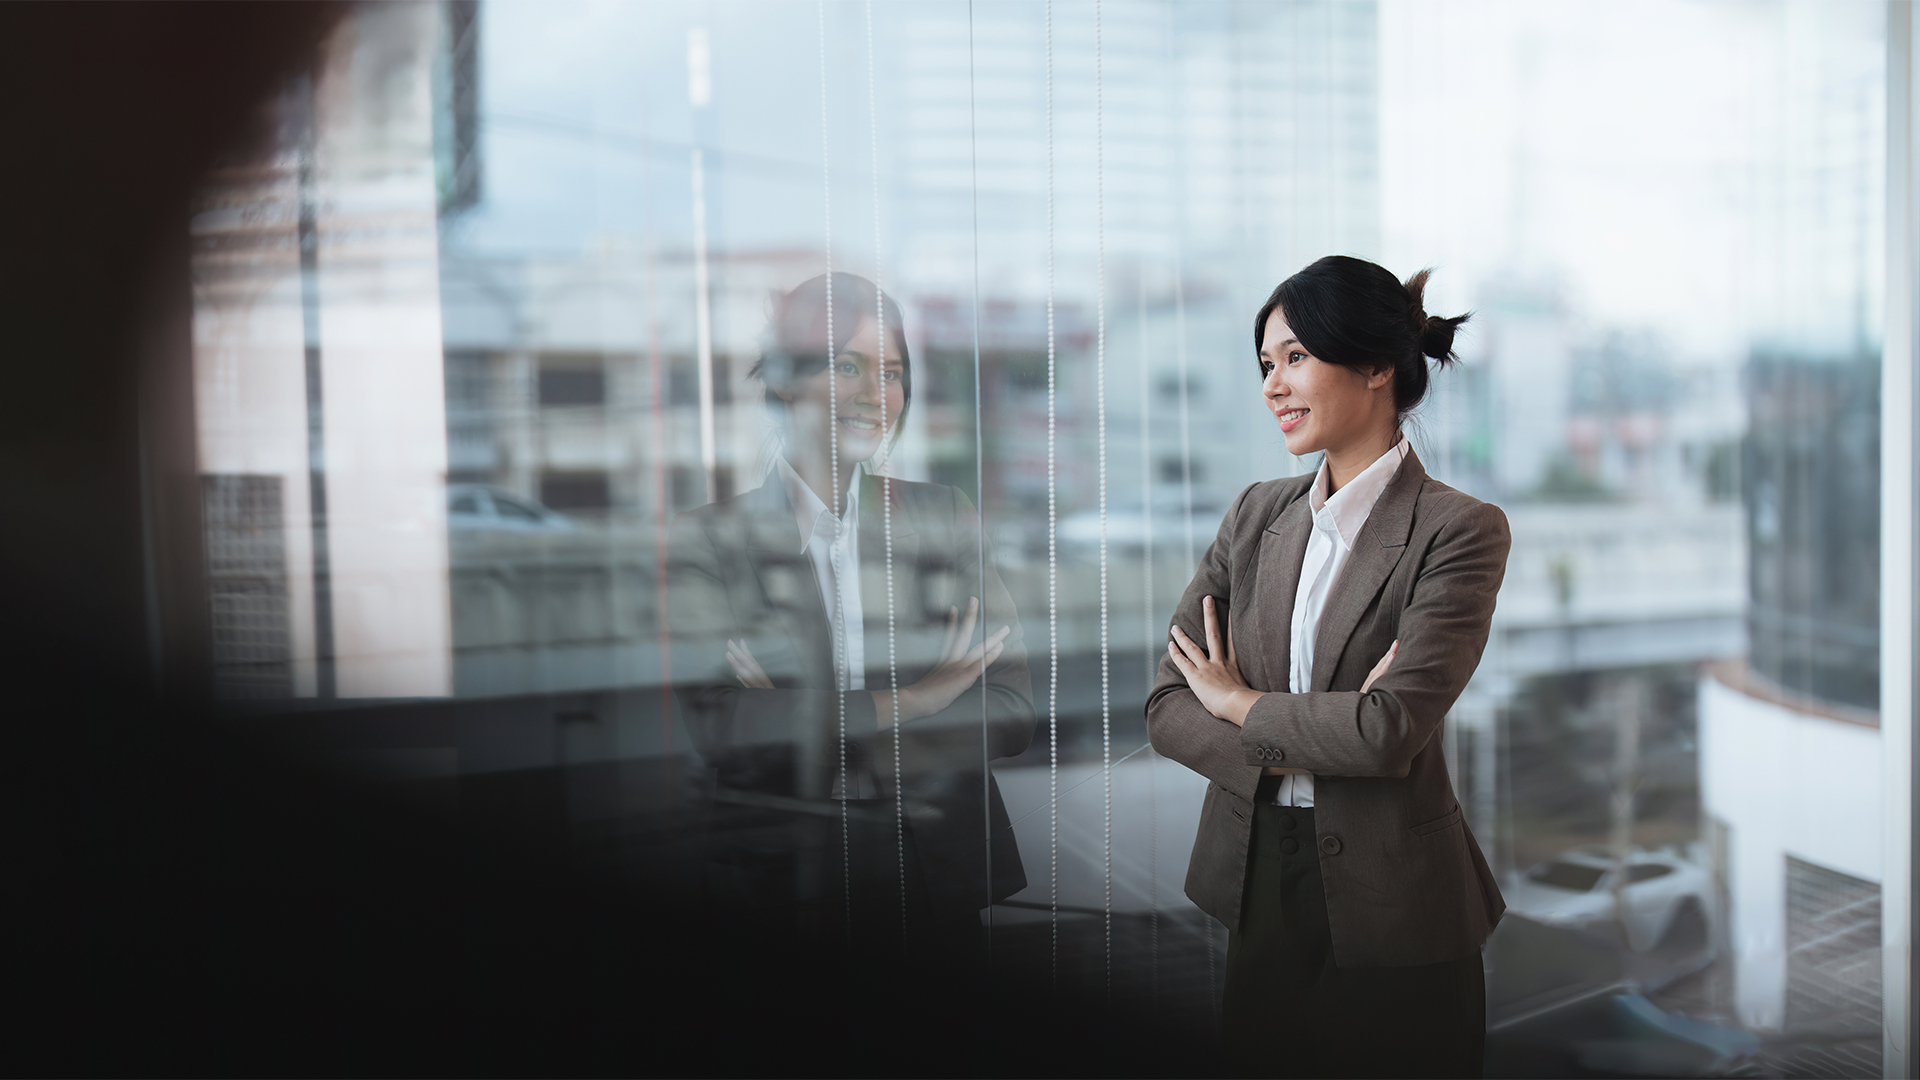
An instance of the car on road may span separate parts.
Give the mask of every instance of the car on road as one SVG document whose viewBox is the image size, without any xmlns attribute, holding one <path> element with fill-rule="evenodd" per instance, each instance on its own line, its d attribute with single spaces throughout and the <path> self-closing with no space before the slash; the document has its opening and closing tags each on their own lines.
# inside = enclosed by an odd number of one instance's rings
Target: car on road
<svg viewBox="0 0 1920 1080">
<path fill-rule="evenodd" d="M 1547 925 L 1579 929 L 1615 921 L 1616 884 L 1624 910 L 1617 919 L 1624 930 L 1628 947 L 1636 952 L 1648 952 L 1685 938 L 1703 945 L 1713 881 L 1702 861 L 1677 848 L 1631 849 L 1624 863 L 1619 866 L 1607 851 L 1582 847 L 1538 864 L 1502 889 L 1510 912 Z"/>
<path fill-rule="evenodd" d="M 527 533 L 577 531 L 578 527 L 571 519 L 532 500 L 493 485 L 471 484 L 450 484 L 448 488 L 448 526 L 455 530 L 485 530 Z"/>
</svg>

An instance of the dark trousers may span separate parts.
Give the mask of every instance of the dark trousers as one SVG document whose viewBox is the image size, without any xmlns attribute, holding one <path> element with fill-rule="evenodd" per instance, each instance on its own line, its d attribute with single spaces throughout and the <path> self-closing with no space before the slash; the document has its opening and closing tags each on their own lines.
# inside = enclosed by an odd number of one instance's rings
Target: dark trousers
<svg viewBox="0 0 1920 1080">
<path fill-rule="evenodd" d="M 1413 967 L 1340 969 L 1334 961 L 1312 808 L 1279 807 L 1270 802 L 1278 777 L 1266 777 L 1256 805 L 1240 928 L 1230 930 L 1223 999 L 1222 1030 L 1229 1070 L 1239 1076 L 1474 1077 L 1481 1076 L 1485 1020 L 1484 977 L 1479 953 L 1458 960 Z"/>
</svg>

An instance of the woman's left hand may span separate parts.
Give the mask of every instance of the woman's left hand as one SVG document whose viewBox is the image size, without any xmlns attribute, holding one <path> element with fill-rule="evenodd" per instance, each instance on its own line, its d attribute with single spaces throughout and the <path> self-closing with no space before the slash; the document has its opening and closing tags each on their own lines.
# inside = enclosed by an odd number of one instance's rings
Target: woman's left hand
<svg viewBox="0 0 1920 1080">
<path fill-rule="evenodd" d="M 1204 630 L 1207 640 L 1204 648 L 1187 636 L 1178 625 L 1173 628 L 1169 653 L 1204 708 L 1219 718 L 1242 726 L 1253 703 L 1263 695 L 1248 686 L 1241 674 L 1230 638 L 1218 617 L 1214 597 L 1208 596 L 1203 599 Z"/>
<path fill-rule="evenodd" d="M 765 673 L 751 653 L 744 638 L 737 642 L 729 638 L 727 642 L 727 660 L 735 672 L 738 679 L 744 688 L 773 689 L 775 685 Z"/>
</svg>

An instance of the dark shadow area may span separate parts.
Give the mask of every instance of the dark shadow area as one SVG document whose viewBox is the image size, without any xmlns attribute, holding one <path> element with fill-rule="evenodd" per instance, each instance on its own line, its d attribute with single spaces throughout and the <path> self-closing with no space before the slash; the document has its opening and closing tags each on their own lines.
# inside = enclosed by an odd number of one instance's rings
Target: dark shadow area
<svg viewBox="0 0 1920 1080">
<path fill-rule="evenodd" d="M 630 811 L 595 831 L 568 828 L 567 792 L 595 779 L 574 775 L 589 767 L 526 770 L 450 780 L 356 780 L 315 766 L 311 753 L 222 722 L 155 724 L 149 736 L 126 738 L 97 758 L 90 799 L 83 975 L 89 1034 L 60 1072 L 235 1075 L 239 1074 L 1164 1075 L 1210 1071 L 1205 1017 L 1171 1019 L 1084 985 L 1054 997 L 1038 963 L 985 984 L 975 963 L 916 960 L 904 966 L 850 949 L 831 926 L 817 933 L 724 918 L 699 903 L 688 802 Z M 671 765 L 660 768 L 648 790 L 672 789 Z"/>
<path fill-rule="evenodd" d="M 842 942 L 717 919 L 669 886 L 688 830 L 675 805 L 627 807 L 582 847 L 568 826 L 570 792 L 629 783 L 596 767 L 530 769 L 457 781 L 359 779 L 297 741 L 263 738 L 259 719 L 214 716 L 203 643 L 207 639 L 191 388 L 187 220 L 194 183 L 342 13 L 330 5 L 13 5 L 0 6 L 0 123 L 10 154 L 0 185 L 0 341 L 0 495 L 10 507 L 0 528 L 0 661 L 5 679 L 6 989 L 23 1007 L 10 1016 L 6 1071 L 33 1075 L 676 1074 L 1161 1074 L 1206 1070 L 1203 1039 L 1097 999 L 1057 1001 L 1003 986 L 988 994 L 956 970 L 872 967 L 846 979 Z M 430 730 L 439 721 L 424 708 L 411 721 Z"/>
</svg>

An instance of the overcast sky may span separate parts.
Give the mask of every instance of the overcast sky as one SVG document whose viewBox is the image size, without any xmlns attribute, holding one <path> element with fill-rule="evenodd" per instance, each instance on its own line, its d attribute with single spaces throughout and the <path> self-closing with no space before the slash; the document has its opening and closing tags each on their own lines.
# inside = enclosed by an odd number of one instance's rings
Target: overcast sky
<svg viewBox="0 0 1920 1080">
<path fill-rule="evenodd" d="M 1883 6 L 1868 0 L 1614 0 L 1541 4 L 1515 0 L 1380 0 L 1379 13 L 1380 228 L 1383 261 L 1398 271 L 1438 264 L 1433 309 L 1474 307 L 1500 277 L 1554 283 L 1584 320 L 1657 331 L 1697 360 L 1734 360 L 1756 336 L 1838 337 L 1862 320 L 1848 299 L 1865 281 L 1877 295 Z M 777 3 L 531 3 L 491 0 L 482 9 L 487 203 L 448 237 L 454 247 L 507 254 L 576 251 L 598 239 L 639 236 L 644 224 L 639 193 L 651 184 L 658 226 L 671 233 L 689 218 L 684 150 L 698 135 L 687 103 L 686 28 L 712 26 L 716 130 L 703 133 L 734 151 L 731 173 L 743 186 L 714 196 L 715 239 L 744 248 L 816 243 L 816 219 L 793 183 L 753 186 L 752 175 L 818 168 L 818 62 L 814 5 Z M 833 41 L 829 65 L 859 60 L 864 42 Z M 643 171 L 640 135 L 655 140 L 654 171 Z M 858 5 L 838 5 L 835 17 L 858 26 Z"/>
</svg>

